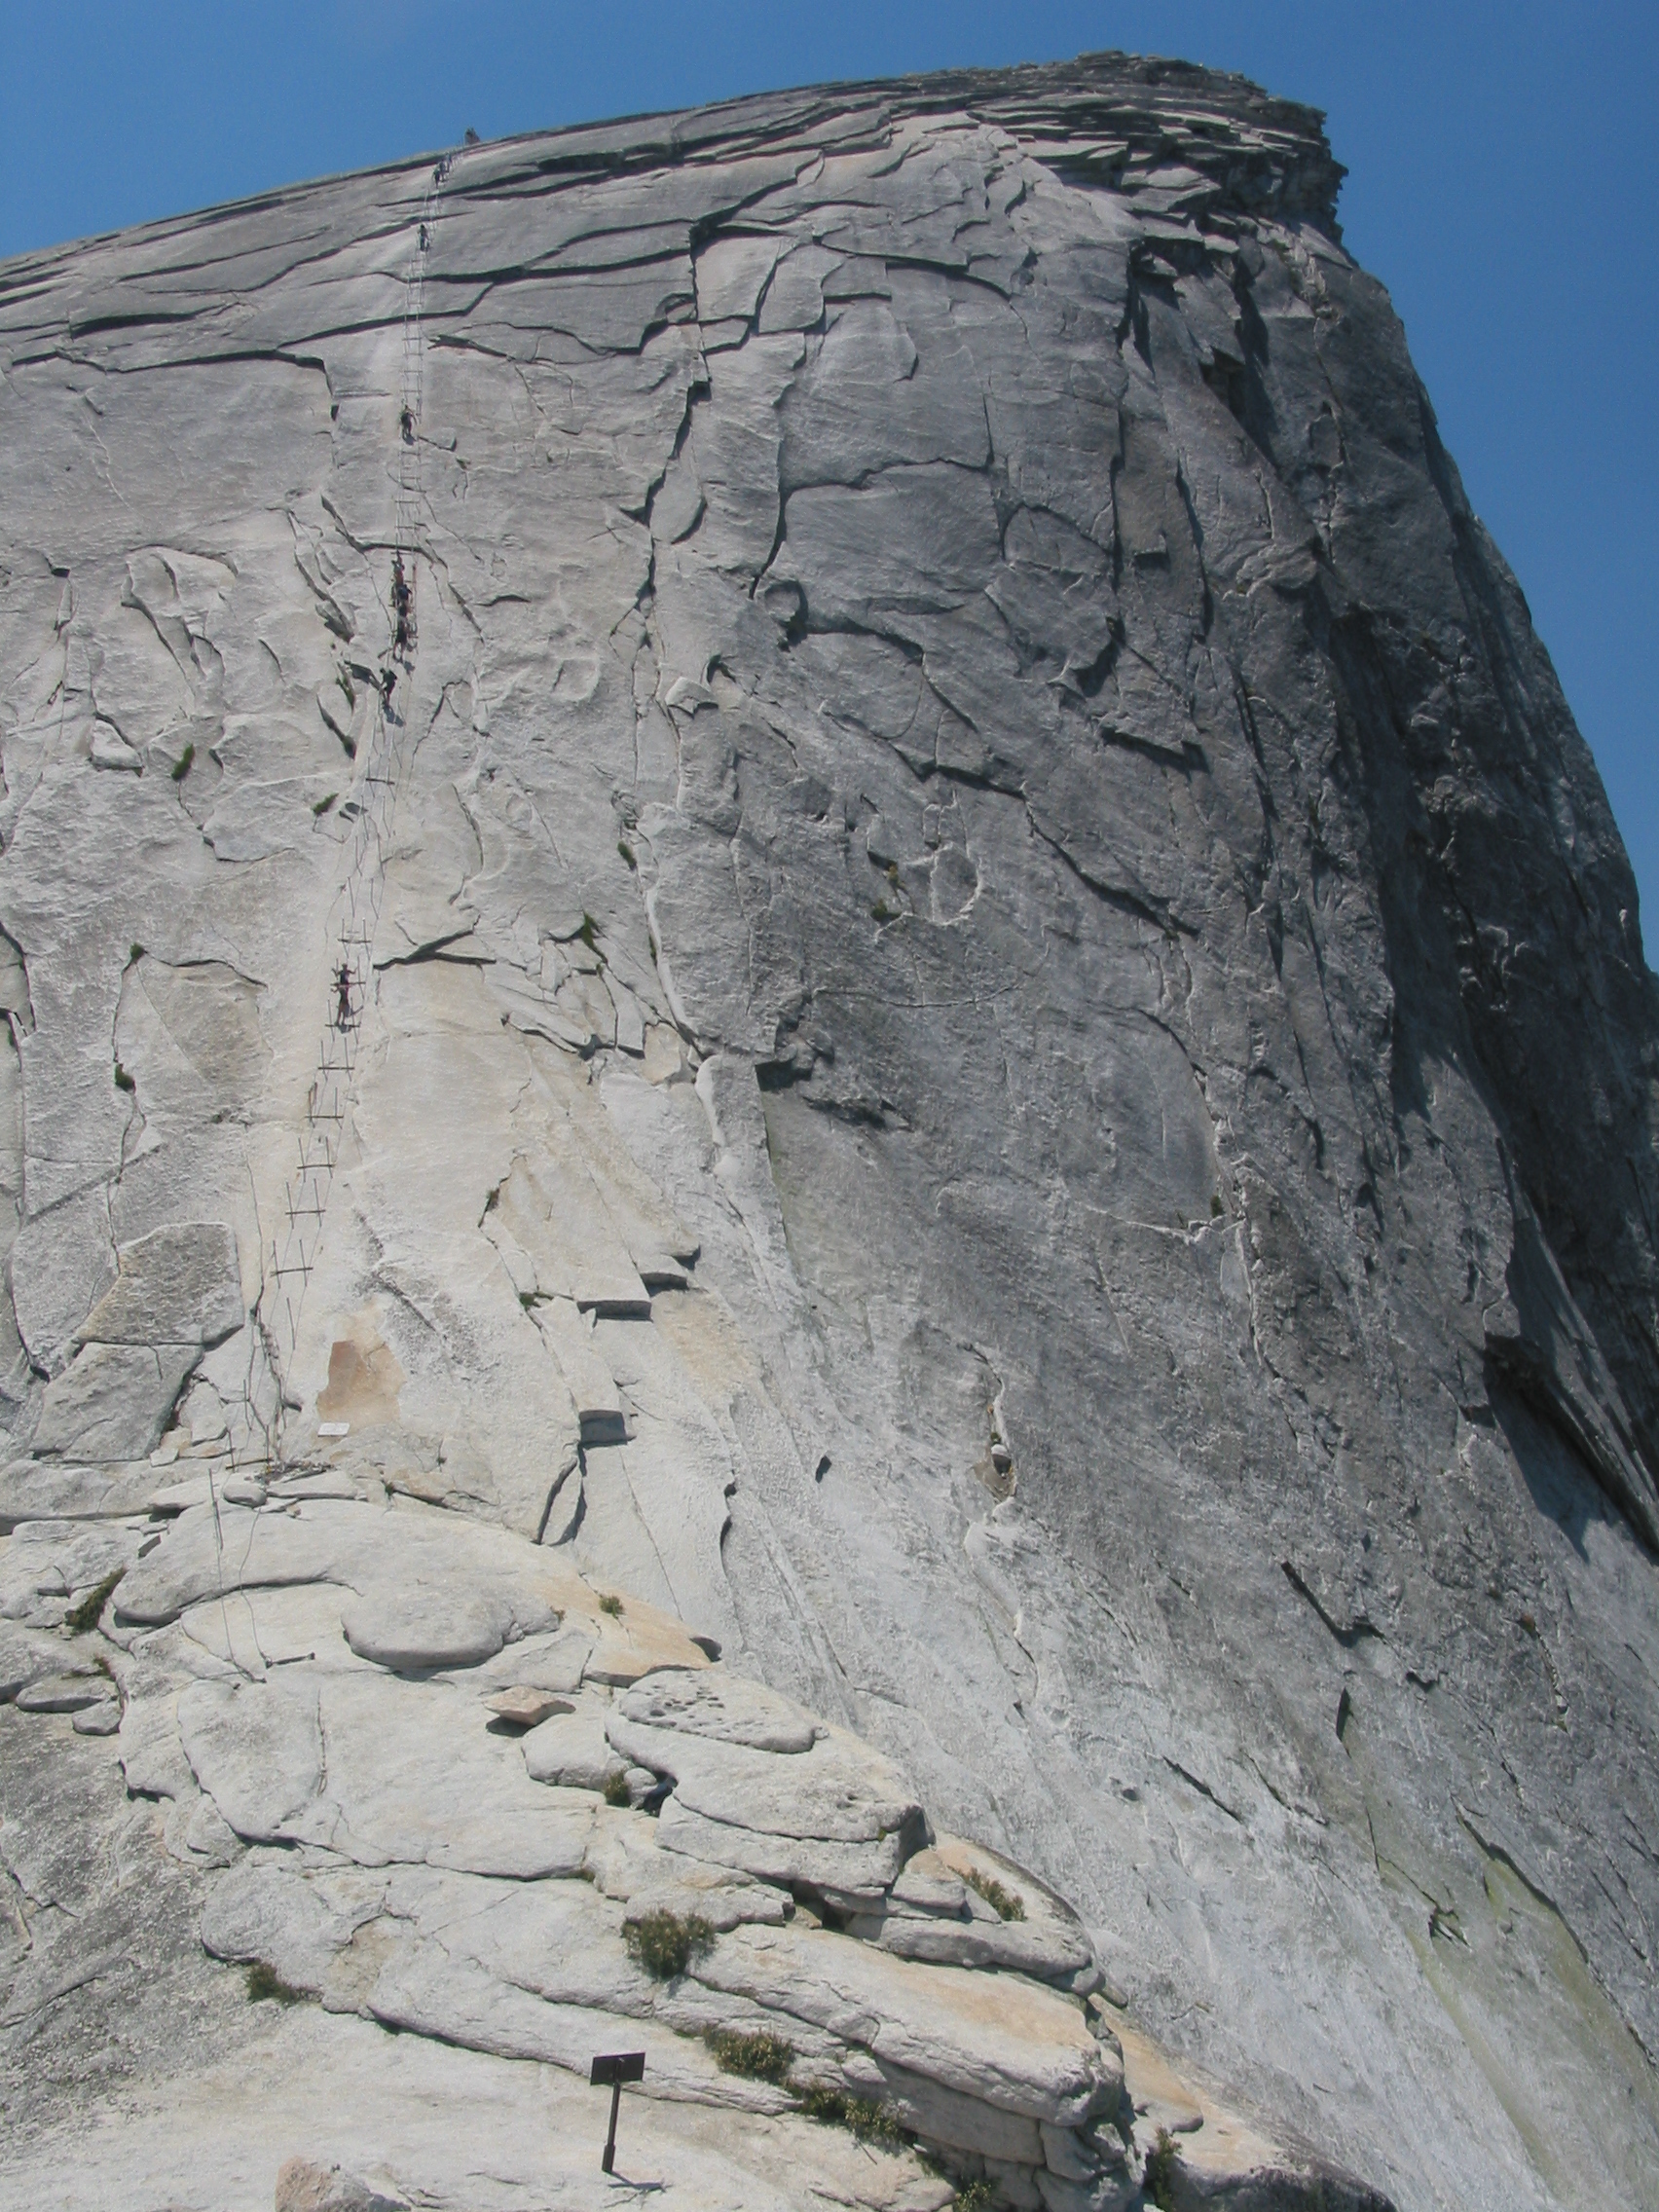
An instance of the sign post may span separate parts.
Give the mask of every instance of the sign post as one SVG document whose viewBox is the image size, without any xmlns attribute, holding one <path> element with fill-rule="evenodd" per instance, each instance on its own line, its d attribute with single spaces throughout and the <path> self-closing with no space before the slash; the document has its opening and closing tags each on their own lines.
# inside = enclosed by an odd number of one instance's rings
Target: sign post
<svg viewBox="0 0 1659 2212">
<path fill-rule="evenodd" d="M 641 2082 L 645 2069 L 645 2052 L 628 2052 L 595 2056 L 592 2061 L 589 2085 L 609 2085 L 612 2091 L 608 2137 L 602 2159 L 602 2171 L 608 2175 L 613 2169 L 616 2132 L 621 2087 L 624 2083 Z"/>
</svg>

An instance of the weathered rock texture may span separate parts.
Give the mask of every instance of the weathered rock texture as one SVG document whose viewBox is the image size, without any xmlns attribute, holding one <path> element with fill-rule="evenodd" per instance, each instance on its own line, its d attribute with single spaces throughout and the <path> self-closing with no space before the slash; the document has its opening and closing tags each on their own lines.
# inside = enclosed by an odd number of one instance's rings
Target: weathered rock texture
<svg viewBox="0 0 1659 2212">
<path fill-rule="evenodd" d="M 467 150 L 14 263 L 0 271 L 0 882 L 7 1469 L 0 1481 L 0 1787 L 9 2201 L 264 2203 L 290 2155 L 368 2194 L 483 2205 L 599 2198 L 573 2090 L 532 2125 L 514 2066 L 585 2063 L 613 2012 L 650 2047 L 648 2147 L 686 2202 L 944 2201 L 907 2156 L 859 2154 L 668 2030 L 787 2024 L 802 2081 L 884 2099 L 953 2175 L 1026 2208 L 1124 2202 L 1158 2124 L 1177 2130 L 1176 2201 L 1501 2208 L 1658 2204 L 1659 1008 L 1617 830 L 1517 587 L 1466 502 L 1384 293 L 1344 252 L 1319 119 L 1231 79 L 1107 55 L 1066 67 L 831 90 Z M 713 1938 L 677 1983 L 651 1984 L 622 1935 L 643 1899 L 707 1919 Z M 273 2031 L 201 1944 L 320 1998 Z M 372 2021 L 445 2041 L 406 2073 L 395 2090 Z M 415 593 L 401 646 L 393 549 Z M 1006 1921 L 966 1877 L 1028 1902 Z"/>
</svg>

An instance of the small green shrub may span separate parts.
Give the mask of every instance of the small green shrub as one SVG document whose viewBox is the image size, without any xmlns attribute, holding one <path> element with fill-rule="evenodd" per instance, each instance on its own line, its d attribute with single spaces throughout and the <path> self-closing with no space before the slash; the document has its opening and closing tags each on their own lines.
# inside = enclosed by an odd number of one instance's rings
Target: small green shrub
<svg viewBox="0 0 1659 2212">
<path fill-rule="evenodd" d="M 1005 1922 L 1022 1922 L 1026 1917 L 1024 1900 L 1019 1895 L 1009 1890 L 996 1879 L 976 1869 L 970 1869 L 965 1877 L 970 1887 L 994 1909 Z"/>
<path fill-rule="evenodd" d="M 619 1768 L 607 1774 L 601 1790 L 605 1802 L 613 1807 L 626 1807 L 630 1802 L 630 1790 L 625 1773 Z"/>
<path fill-rule="evenodd" d="M 1222 1217 L 1224 1212 L 1224 1203 L 1219 1194 L 1212 1194 L 1209 1202 L 1209 1208 L 1212 1219 L 1218 1219 Z"/>
<path fill-rule="evenodd" d="M 114 1086 L 120 1090 L 127 1093 L 135 1092 L 135 1081 L 119 1060 L 114 1063 Z"/>
<path fill-rule="evenodd" d="M 624 840 L 618 840 L 617 852 L 631 871 L 637 869 L 637 858 L 630 844 Z"/>
<path fill-rule="evenodd" d="M 312 804 L 312 810 L 314 817 L 320 818 L 334 806 L 338 793 L 330 793 Z"/>
<path fill-rule="evenodd" d="M 621 1598 L 613 1593 L 606 1593 L 599 1598 L 598 1604 L 601 1612 L 611 1618 L 621 1618 L 624 1609 Z"/>
<path fill-rule="evenodd" d="M 597 934 L 597 925 L 592 915 L 584 912 L 582 922 L 577 934 L 580 940 L 589 950 L 595 949 Z"/>
<path fill-rule="evenodd" d="M 767 2032 L 713 2029 L 706 2032 L 705 2041 L 719 2069 L 727 2073 L 782 2085 L 786 2083 L 795 2056 L 793 2047 L 788 2041 Z"/>
<path fill-rule="evenodd" d="M 88 1633 L 96 1627 L 106 1604 L 125 1573 L 125 1568 L 118 1568 L 107 1575 L 84 1596 L 66 1616 L 66 1624 L 75 1635 Z"/>
<path fill-rule="evenodd" d="M 981 2178 L 970 2183 L 957 2192 L 954 2200 L 955 2212 L 991 2212 L 997 2201 L 995 2189 L 988 2180 Z"/>
<path fill-rule="evenodd" d="M 186 745 L 181 756 L 170 771 L 171 779 L 176 783 L 181 783 L 189 773 L 194 761 L 196 750 L 193 742 Z"/>
<path fill-rule="evenodd" d="M 129 944 L 129 964 L 135 964 L 144 957 L 147 948 L 141 943 L 135 940 Z"/>
<path fill-rule="evenodd" d="M 873 2141 L 890 2146 L 902 2145 L 907 2137 L 889 2104 L 849 2095 L 832 2087 L 816 2084 L 807 2087 L 800 2107 L 805 2116 L 822 2123 L 845 2126 L 859 2141 Z"/>
<path fill-rule="evenodd" d="M 246 1974 L 246 1993 L 250 2002 L 274 2000 L 284 2007 L 303 2001 L 304 1992 L 288 1984 L 266 1962 L 258 1961 L 248 1967 Z"/>
<path fill-rule="evenodd" d="M 1167 2128 L 1160 2127 L 1154 2148 L 1147 2153 L 1142 2185 L 1145 2197 L 1161 2212 L 1173 2212 L 1175 2171 L 1179 2158 L 1178 2146 Z"/>
<path fill-rule="evenodd" d="M 880 924 L 896 918 L 895 910 L 889 907 L 885 900 L 878 899 L 871 907 L 872 917 Z"/>
<path fill-rule="evenodd" d="M 682 1916 L 662 1907 L 624 1924 L 623 1937 L 631 1958 L 655 1979 L 669 1980 L 683 1972 L 694 1957 L 701 1956 L 713 1943 L 715 1932 L 710 1923 L 699 1915 Z"/>
</svg>

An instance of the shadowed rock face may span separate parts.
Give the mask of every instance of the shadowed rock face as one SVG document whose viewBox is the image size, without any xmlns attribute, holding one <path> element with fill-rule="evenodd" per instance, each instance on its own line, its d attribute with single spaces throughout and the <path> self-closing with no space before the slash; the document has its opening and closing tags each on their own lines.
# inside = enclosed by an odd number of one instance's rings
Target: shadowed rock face
<svg viewBox="0 0 1659 2212">
<path fill-rule="evenodd" d="M 0 1063 L 9 1594 L 23 1677 L 85 1588 L 130 1561 L 122 1666 L 227 1581 L 198 1500 L 272 1469 L 312 1497 L 419 1499 L 558 1551 L 595 1589 L 636 1592 L 748 1675 L 879 1747 L 950 1831 L 1006 1852 L 1070 1901 L 1137 2019 L 1254 2112 L 1410 2208 L 1659 2205 L 1655 1682 L 1659 1677 L 1659 1004 L 1609 807 L 1513 579 L 1465 500 L 1385 294 L 1343 250 L 1320 121 L 1229 77 L 1103 55 L 1068 66 L 803 92 L 508 143 L 290 192 L 0 269 L 0 979 L 13 1041 Z M 362 1663 L 426 1635 L 510 1651 L 513 1598 L 435 1546 L 391 1612 L 358 1575 Z M 230 1773 L 259 1759 L 235 1718 L 236 1621 L 179 1708 Z M 799 1935 L 752 1929 L 710 1983 L 760 2004 Z M 645 1709 L 551 1762 L 554 1777 L 643 1757 L 658 1732 Z M 154 1846 L 202 1883 L 242 1831 L 171 1820 Z M 632 1681 L 603 1611 L 565 1689 Z M 746 1763 L 690 1733 L 672 1761 L 742 1797 Z M 165 1484 L 184 1519 L 144 1561 L 129 1520 Z M 58 1799 L 8 1800 L 0 1853 L 34 1902 L 18 1835 Z M 464 2042 L 444 2006 L 406 1994 L 375 2014 Z M 413 644 L 394 658 L 393 546 L 413 581 Z M 296 1539 L 290 1583 L 322 1588 L 346 1571 Z M 668 1817 L 695 1862 L 717 1791 Z"/>
</svg>

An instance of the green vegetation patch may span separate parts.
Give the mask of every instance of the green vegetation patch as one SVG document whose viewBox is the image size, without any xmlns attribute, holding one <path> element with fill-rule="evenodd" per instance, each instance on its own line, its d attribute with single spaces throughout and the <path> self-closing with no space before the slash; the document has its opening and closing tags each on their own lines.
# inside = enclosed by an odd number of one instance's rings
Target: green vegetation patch
<svg viewBox="0 0 1659 2212">
<path fill-rule="evenodd" d="M 801 2109 L 805 2116 L 822 2123 L 845 2126 L 859 2141 L 871 2141 L 895 2148 L 909 2140 L 889 2103 L 857 2097 L 829 2086 L 814 2084 L 804 2092 Z"/>
<path fill-rule="evenodd" d="M 284 1981 L 268 1963 L 259 1961 L 248 1967 L 245 1979 L 246 1993 L 250 2002 L 273 2000 L 283 2006 L 289 2006 L 303 2001 L 305 1993 Z"/>
<path fill-rule="evenodd" d="M 619 1768 L 607 1774 L 603 1785 L 602 1793 L 605 1802 L 613 1807 L 626 1807 L 630 1802 L 630 1791 L 626 1774 Z"/>
<path fill-rule="evenodd" d="M 716 2028 L 706 2032 L 705 2041 L 719 2069 L 729 2074 L 782 2084 L 786 2083 L 796 2053 L 789 2041 L 764 2031 L 745 2031 Z"/>
<path fill-rule="evenodd" d="M 698 1915 L 682 1916 L 668 1909 L 654 1909 L 624 1925 L 623 1937 L 631 1958 L 655 1979 L 670 1980 L 682 1973 L 694 1958 L 703 1955 L 713 1944 L 715 1932 L 710 1922 Z"/>
<path fill-rule="evenodd" d="M 1007 1888 L 995 1878 L 972 1868 L 965 1877 L 970 1887 L 994 1909 L 1005 1922 L 1020 1922 L 1026 1918 L 1025 1904 L 1022 1897 Z"/>
<path fill-rule="evenodd" d="M 1147 2153 L 1142 2185 L 1145 2198 L 1161 2212 L 1173 2212 L 1176 2168 L 1179 2162 L 1178 2145 L 1167 2128 L 1160 2127 L 1154 2147 Z"/>
<path fill-rule="evenodd" d="M 125 1573 L 125 1568 L 118 1568 L 104 1577 L 72 1607 L 65 1617 L 67 1626 L 76 1635 L 89 1633 L 97 1626 L 106 1604 Z"/>
</svg>

